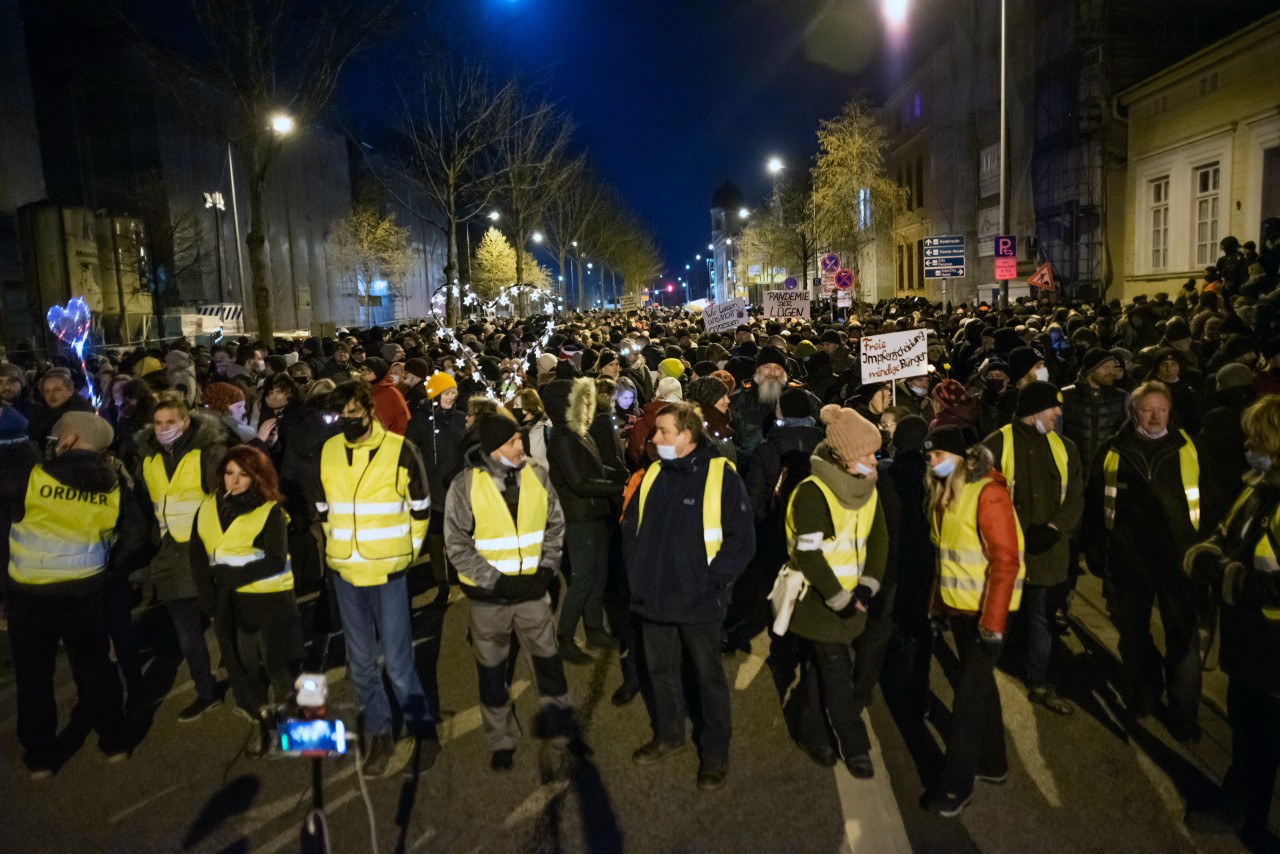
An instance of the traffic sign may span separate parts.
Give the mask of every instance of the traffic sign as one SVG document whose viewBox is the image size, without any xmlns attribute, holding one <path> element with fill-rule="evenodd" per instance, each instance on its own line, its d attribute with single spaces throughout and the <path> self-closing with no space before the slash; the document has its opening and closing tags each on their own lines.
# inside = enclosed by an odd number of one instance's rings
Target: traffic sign
<svg viewBox="0 0 1280 854">
<path fill-rule="evenodd" d="M 798 287 L 798 283 L 796 277 L 788 277 L 782 282 L 784 289 L 793 290 Z"/>
<path fill-rule="evenodd" d="M 995 269 L 995 274 L 994 278 L 998 281 L 1004 281 L 1017 278 L 1017 261 L 1016 257 L 997 257 L 994 259 Z"/>
<path fill-rule="evenodd" d="M 831 253 L 826 253 L 820 260 L 820 270 L 824 273 L 834 273 L 840 269 L 840 260 L 837 254 Z"/>
<path fill-rule="evenodd" d="M 834 284 L 836 289 L 843 291 L 852 288 L 854 281 L 854 275 L 852 271 L 847 269 L 840 269 L 836 272 Z"/>
<path fill-rule="evenodd" d="M 996 235 L 994 238 L 994 254 L 996 258 L 1016 258 L 1017 254 L 1017 241 L 1016 236 L 1010 235 Z"/>
<path fill-rule="evenodd" d="M 1052 267 L 1050 262 L 1045 262 L 1039 266 L 1035 272 L 1028 280 L 1028 284 L 1046 291 L 1054 291 L 1056 288 L 1052 272 Z"/>
<path fill-rule="evenodd" d="M 955 278 L 964 277 L 966 273 L 965 266 L 966 238 L 962 235 L 945 235 L 925 238 L 923 264 L 925 278 Z"/>
</svg>

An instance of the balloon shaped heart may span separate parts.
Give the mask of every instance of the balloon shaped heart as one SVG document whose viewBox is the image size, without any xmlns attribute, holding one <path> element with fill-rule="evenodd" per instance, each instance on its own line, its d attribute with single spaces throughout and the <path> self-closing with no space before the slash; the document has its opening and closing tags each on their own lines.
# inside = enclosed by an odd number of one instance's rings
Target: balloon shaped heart
<svg viewBox="0 0 1280 854">
<path fill-rule="evenodd" d="M 70 299 L 65 309 L 61 306 L 55 305 L 48 310 L 47 321 L 51 330 L 60 340 L 70 343 L 82 339 L 87 335 L 90 325 L 90 312 L 86 303 L 80 297 Z"/>
</svg>

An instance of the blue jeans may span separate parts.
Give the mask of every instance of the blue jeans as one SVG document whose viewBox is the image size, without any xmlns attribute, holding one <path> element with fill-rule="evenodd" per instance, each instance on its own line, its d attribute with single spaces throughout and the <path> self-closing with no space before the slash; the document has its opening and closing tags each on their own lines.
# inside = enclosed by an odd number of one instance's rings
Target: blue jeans
<svg viewBox="0 0 1280 854">
<path fill-rule="evenodd" d="M 359 693 L 366 734 L 370 736 L 390 734 L 392 721 L 389 701 L 382 684 L 379 657 L 380 652 L 408 731 L 415 734 L 423 733 L 436 718 L 427 704 L 422 686 L 414 665 L 406 576 L 402 575 L 382 585 L 356 587 L 334 572 L 333 583 L 346 642 L 348 671 Z"/>
<path fill-rule="evenodd" d="M 1048 670 L 1053 644 L 1053 635 L 1050 628 L 1050 619 L 1056 606 L 1054 595 L 1058 588 L 1054 586 L 1028 584 L 1024 587 L 1020 615 L 1025 621 L 1026 664 L 1025 669 L 1026 683 L 1031 689 L 1048 685 Z"/>
</svg>

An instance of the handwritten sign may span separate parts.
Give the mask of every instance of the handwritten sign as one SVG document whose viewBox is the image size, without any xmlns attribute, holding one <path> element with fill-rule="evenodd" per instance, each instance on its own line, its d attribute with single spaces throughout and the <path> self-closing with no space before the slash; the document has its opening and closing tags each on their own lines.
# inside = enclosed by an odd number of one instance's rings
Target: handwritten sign
<svg viewBox="0 0 1280 854">
<path fill-rule="evenodd" d="M 620 297 L 619 308 L 624 311 L 632 311 L 640 309 L 640 294 L 625 294 Z"/>
<path fill-rule="evenodd" d="M 738 325 L 746 322 L 747 312 L 745 302 L 742 298 L 735 298 L 724 302 L 706 305 L 703 310 L 702 315 L 706 333 L 710 335 L 735 330 Z"/>
<path fill-rule="evenodd" d="M 810 292 L 806 290 L 776 290 L 763 292 L 763 304 L 765 316 L 772 318 L 809 318 L 811 314 L 810 306 L 811 298 Z"/>
<path fill-rule="evenodd" d="M 862 383 L 881 382 L 926 375 L 928 371 L 927 334 L 925 330 L 909 330 L 865 337 L 861 339 Z"/>
</svg>

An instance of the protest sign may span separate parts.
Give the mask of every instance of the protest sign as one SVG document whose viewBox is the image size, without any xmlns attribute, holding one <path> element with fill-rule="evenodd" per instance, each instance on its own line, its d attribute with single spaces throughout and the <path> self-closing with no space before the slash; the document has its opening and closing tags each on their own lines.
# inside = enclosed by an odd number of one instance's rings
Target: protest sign
<svg viewBox="0 0 1280 854">
<path fill-rule="evenodd" d="M 778 290 L 763 292 L 763 304 L 765 316 L 771 318 L 810 318 L 810 311 L 811 293 L 806 290 Z"/>
<path fill-rule="evenodd" d="M 724 302 L 706 305 L 703 309 L 702 314 L 705 330 L 708 335 L 735 330 L 737 326 L 746 321 L 747 314 L 745 302 L 742 298 L 735 298 Z"/>
<path fill-rule="evenodd" d="M 925 330 L 910 330 L 865 337 L 861 339 L 862 383 L 881 382 L 926 375 L 929 368 L 928 361 L 927 334 Z"/>
</svg>

